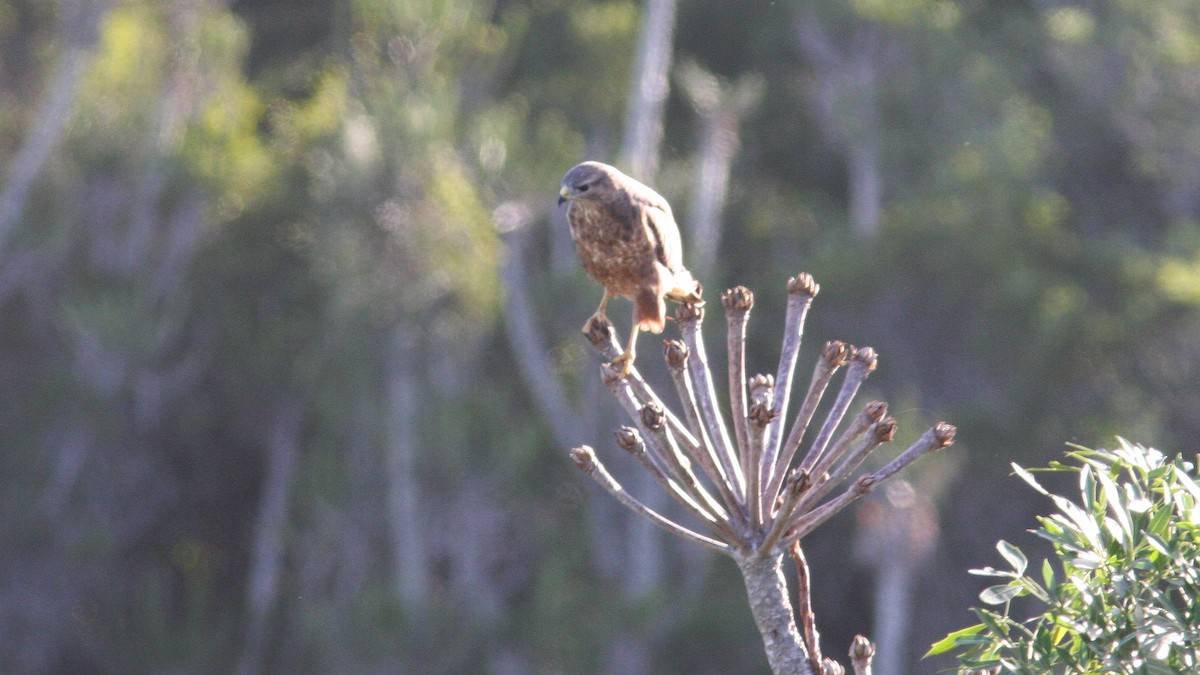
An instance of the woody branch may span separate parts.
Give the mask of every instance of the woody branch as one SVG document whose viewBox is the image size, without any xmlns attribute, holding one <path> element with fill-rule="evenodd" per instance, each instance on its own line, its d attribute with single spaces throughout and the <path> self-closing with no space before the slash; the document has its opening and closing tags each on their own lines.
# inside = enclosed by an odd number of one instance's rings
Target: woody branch
<svg viewBox="0 0 1200 675">
<path fill-rule="evenodd" d="M 745 376 L 746 327 L 755 296 L 740 285 L 721 295 L 727 318 L 727 356 L 732 429 L 719 408 L 702 334 L 704 307 L 683 303 L 676 316 L 683 340 L 664 340 L 664 355 L 680 405 L 680 415 L 673 413 L 633 366 L 625 376 L 610 363 L 623 351 L 610 322 L 594 317 L 585 336 L 604 361 L 600 377 L 634 423 L 616 431 L 617 445 L 634 456 L 676 503 L 700 525 L 691 527 L 653 510 L 624 490 L 588 445 L 571 450 L 576 465 L 631 510 L 672 533 L 733 558 L 742 573 L 751 607 L 774 673 L 836 673 L 841 666 L 820 656 L 808 595 L 810 579 L 800 546 L 805 535 L 919 458 L 954 442 L 954 426 L 936 423 L 920 439 L 881 469 L 853 477 L 870 452 L 893 439 L 896 425 L 884 402 L 870 402 L 843 425 L 857 392 L 879 361 L 874 349 L 833 341 L 824 345 L 785 441 L 784 430 L 806 315 L 819 288 L 810 275 L 801 274 L 789 280 L 785 331 L 777 374 Z M 804 573 L 798 599 L 805 631 L 798 630 L 782 572 L 783 555 L 790 551 Z M 826 390 L 841 367 L 847 368 L 836 397 L 799 462 L 794 462 Z M 869 641 L 857 640 L 852 655 L 856 672 L 869 667 Z M 834 498 L 825 499 L 843 484 L 845 488 Z"/>
</svg>

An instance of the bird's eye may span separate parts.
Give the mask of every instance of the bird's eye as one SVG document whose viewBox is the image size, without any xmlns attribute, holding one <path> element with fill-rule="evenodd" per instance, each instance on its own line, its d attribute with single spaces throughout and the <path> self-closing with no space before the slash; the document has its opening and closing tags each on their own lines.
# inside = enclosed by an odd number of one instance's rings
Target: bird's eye
<svg viewBox="0 0 1200 675">
<path fill-rule="evenodd" d="M 587 192 L 590 186 L 588 184 L 584 184 L 578 187 L 579 192 Z"/>
</svg>

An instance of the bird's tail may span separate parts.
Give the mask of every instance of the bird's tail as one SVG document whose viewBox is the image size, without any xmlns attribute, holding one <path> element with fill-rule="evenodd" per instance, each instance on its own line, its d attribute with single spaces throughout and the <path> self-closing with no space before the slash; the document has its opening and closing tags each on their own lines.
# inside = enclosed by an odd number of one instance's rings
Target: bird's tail
<svg viewBox="0 0 1200 675">
<path fill-rule="evenodd" d="M 640 289 L 634 299 L 634 313 L 633 318 L 634 324 L 641 329 L 657 334 L 662 332 L 665 325 L 666 309 L 663 297 L 652 288 Z"/>
<path fill-rule="evenodd" d="M 703 305 L 702 293 L 703 289 L 701 284 L 697 281 L 687 269 L 681 269 L 674 273 L 671 286 L 665 295 L 677 302 Z"/>
</svg>

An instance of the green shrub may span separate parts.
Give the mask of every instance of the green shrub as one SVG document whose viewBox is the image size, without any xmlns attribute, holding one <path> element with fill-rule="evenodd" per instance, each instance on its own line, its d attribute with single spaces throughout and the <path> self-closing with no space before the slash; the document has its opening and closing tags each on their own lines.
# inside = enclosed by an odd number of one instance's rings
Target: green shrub
<svg viewBox="0 0 1200 675">
<path fill-rule="evenodd" d="M 1196 464 L 1121 440 L 1115 450 L 1077 449 L 1067 455 L 1079 465 L 1052 463 L 1045 471 L 1078 473 L 1081 499 L 1079 504 L 1045 490 L 1030 472 L 1014 464 L 1017 474 L 1038 491 L 1054 500 L 1058 513 L 1039 518 L 1041 526 L 1033 532 L 1052 543 L 1061 571 L 1048 560 L 1042 563 L 1040 580 L 1026 575 L 1027 557 L 1016 547 L 1002 540 L 996 546 L 1012 570 L 980 569 L 971 573 L 1009 580 L 984 590 L 979 597 L 986 604 L 1001 607 L 1001 611 L 973 609 L 981 623 L 955 632 L 933 645 L 927 656 L 955 651 L 962 669 L 995 669 L 999 672 L 1132 673 L 1168 673 L 1197 672 L 1200 661 L 1200 488 L 1196 481 Z M 1022 622 L 1009 617 L 1010 601 L 1028 595 L 1045 604 L 1045 611 Z"/>
</svg>

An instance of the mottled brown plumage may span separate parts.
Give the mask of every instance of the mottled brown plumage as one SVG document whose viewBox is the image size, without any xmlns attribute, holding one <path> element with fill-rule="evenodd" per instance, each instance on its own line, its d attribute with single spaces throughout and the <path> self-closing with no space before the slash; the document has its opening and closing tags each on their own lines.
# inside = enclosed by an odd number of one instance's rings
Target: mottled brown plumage
<svg viewBox="0 0 1200 675">
<path fill-rule="evenodd" d="M 593 318 L 606 320 L 605 309 L 610 296 L 621 296 L 634 300 L 633 321 L 629 345 L 619 360 L 624 362 L 623 373 L 627 373 L 635 358 L 634 345 L 639 331 L 643 329 L 659 334 L 664 328 L 666 316 L 664 297 L 680 302 L 701 303 L 701 287 L 683 265 L 680 233 L 668 203 L 655 191 L 611 166 L 597 162 L 584 162 L 568 171 L 561 184 L 559 202 L 570 201 L 567 213 L 572 235 L 585 271 L 604 287 L 605 293 L 597 310 L 584 326 L 585 333 Z"/>
</svg>

